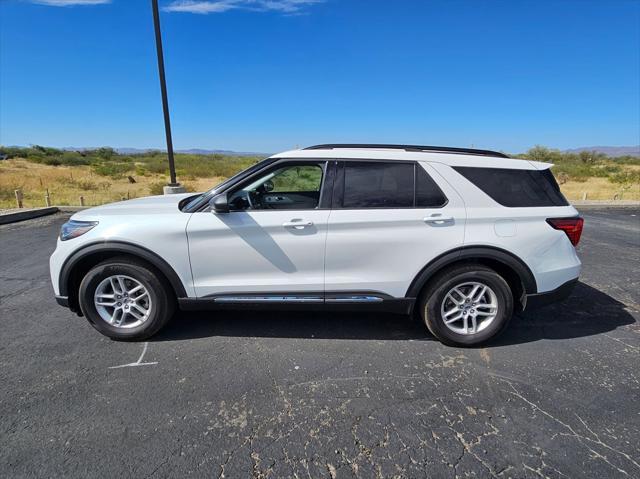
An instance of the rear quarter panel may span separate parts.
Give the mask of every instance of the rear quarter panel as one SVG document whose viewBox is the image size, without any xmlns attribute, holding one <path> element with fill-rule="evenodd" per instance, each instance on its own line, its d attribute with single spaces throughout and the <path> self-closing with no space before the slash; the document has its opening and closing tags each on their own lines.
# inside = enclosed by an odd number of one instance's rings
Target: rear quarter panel
<svg viewBox="0 0 640 479">
<path fill-rule="evenodd" d="M 578 216 L 578 211 L 572 206 L 511 208 L 500 205 L 472 183 L 447 165 L 435 163 L 431 165 L 444 177 L 461 191 L 467 210 L 467 217 L 464 241 L 464 246 L 490 246 L 506 250 L 523 260 L 535 276 L 538 292 L 550 291 L 579 276 L 581 268 L 581 263 L 573 246 L 564 232 L 554 229 L 546 222 L 546 218 L 557 218 Z"/>
</svg>

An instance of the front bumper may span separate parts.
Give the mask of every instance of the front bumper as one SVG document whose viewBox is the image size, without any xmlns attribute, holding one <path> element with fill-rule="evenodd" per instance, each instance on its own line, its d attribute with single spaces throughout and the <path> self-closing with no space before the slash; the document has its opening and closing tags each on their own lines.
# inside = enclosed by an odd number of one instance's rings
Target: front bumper
<svg viewBox="0 0 640 479">
<path fill-rule="evenodd" d="M 551 291 L 540 293 L 527 295 L 526 298 L 525 309 L 534 309 L 548 305 L 565 299 L 570 296 L 578 282 L 578 278 L 571 279 L 573 280 L 568 281 L 557 288 Z"/>
</svg>

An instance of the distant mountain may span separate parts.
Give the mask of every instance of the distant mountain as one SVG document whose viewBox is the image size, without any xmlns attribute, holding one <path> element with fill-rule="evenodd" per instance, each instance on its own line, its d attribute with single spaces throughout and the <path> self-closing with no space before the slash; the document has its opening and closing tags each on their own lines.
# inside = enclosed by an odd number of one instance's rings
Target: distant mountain
<svg viewBox="0 0 640 479">
<path fill-rule="evenodd" d="M 124 147 L 126 148 L 114 148 L 115 151 L 120 154 L 128 155 L 137 154 L 141 154 L 145 153 L 149 151 L 154 151 L 155 149 L 150 148 L 144 149 L 134 148 L 130 148 Z M 90 149 L 92 148 L 88 148 L 86 149 Z"/>
<path fill-rule="evenodd" d="M 181 149 L 175 150 L 175 153 L 179 153 L 199 155 L 206 155 L 219 154 L 231 156 L 262 156 L 267 154 L 256 152 L 238 152 L 230 150 L 220 150 L 216 149 L 212 150 L 192 148 L 193 149 Z M 116 151 L 121 154 L 138 154 L 155 150 L 153 149 L 122 148 L 115 148 Z M 164 149 L 159 151 L 165 151 Z"/>
<path fill-rule="evenodd" d="M 217 150 L 197 149 L 193 149 L 175 150 L 175 153 L 179 153 L 201 155 L 205 155 L 220 154 L 230 156 L 268 156 L 271 154 L 256 152 L 238 152 L 230 150 Z M 119 148 L 113 148 L 118 154 L 129 155 L 142 154 L 151 151 L 167 151 L 163 149 L 151 148 L 135 148 L 125 147 Z M 72 151 L 81 151 L 98 149 L 95 147 L 64 147 L 63 150 Z"/>
<path fill-rule="evenodd" d="M 572 149 L 563 150 L 567 153 L 578 153 L 584 151 L 595 151 L 599 153 L 602 153 L 610 157 L 629 156 L 640 156 L 640 145 L 636 146 L 622 146 L 618 147 L 608 146 L 601 146 L 583 147 Z"/>
<path fill-rule="evenodd" d="M 238 152 L 230 150 L 217 150 L 197 149 L 193 148 L 195 149 L 177 150 L 175 151 L 178 153 L 192 154 L 201 155 L 220 154 L 232 156 L 269 156 L 273 153 L 251 152 Z"/>
</svg>

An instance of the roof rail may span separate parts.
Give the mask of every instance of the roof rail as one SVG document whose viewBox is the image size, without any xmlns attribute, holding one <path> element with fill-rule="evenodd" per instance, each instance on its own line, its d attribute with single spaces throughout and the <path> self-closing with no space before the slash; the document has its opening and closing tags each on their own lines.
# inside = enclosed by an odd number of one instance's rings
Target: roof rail
<svg viewBox="0 0 640 479">
<path fill-rule="evenodd" d="M 435 152 L 484 156 L 498 157 L 505 158 L 511 158 L 502 152 L 487 150 L 466 148 L 431 146 L 408 145 L 386 144 L 323 144 L 321 145 L 316 145 L 304 148 L 304 150 L 337 149 L 395 149 L 413 152 Z"/>
</svg>

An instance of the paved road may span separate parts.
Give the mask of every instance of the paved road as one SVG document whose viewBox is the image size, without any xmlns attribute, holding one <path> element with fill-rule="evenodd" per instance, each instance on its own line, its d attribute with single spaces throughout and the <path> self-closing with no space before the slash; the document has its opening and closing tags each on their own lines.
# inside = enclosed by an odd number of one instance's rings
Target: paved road
<svg viewBox="0 0 640 479">
<path fill-rule="evenodd" d="M 100 336 L 84 320 L 55 305 L 47 274 L 47 263 L 63 214 L 0 228 L 0 476 L 130 477 L 297 477 L 301 478 L 446 477 L 640 477 L 640 277 L 640 210 L 585 210 L 586 229 L 580 249 L 585 265 L 583 279 L 574 296 L 564 303 L 514 319 L 508 332 L 490 347 L 479 349 L 448 348 L 431 339 L 420 325 L 396 316 L 303 313 L 269 314 L 257 313 L 181 314 L 161 336 L 148 343 L 117 343 Z M 117 367 L 138 362 L 139 366 Z"/>
</svg>

